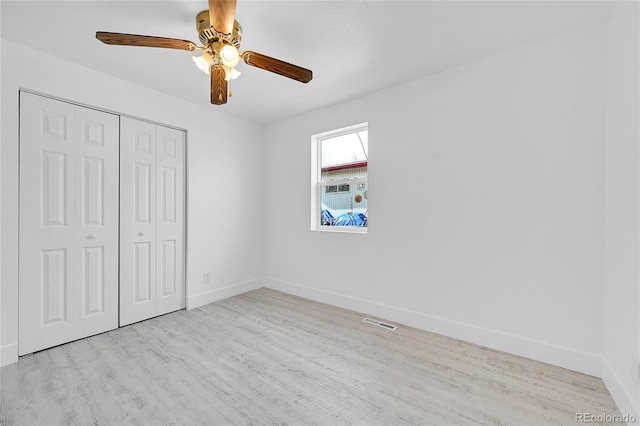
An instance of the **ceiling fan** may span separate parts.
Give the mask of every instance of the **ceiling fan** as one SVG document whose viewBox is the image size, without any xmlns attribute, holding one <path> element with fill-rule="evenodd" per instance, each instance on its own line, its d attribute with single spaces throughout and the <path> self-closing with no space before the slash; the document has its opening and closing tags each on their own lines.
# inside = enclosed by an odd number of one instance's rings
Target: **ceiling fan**
<svg viewBox="0 0 640 426">
<path fill-rule="evenodd" d="M 196 26 L 202 46 L 188 40 L 152 36 L 96 31 L 96 38 L 106 44 L 176 49 L 194 52 L 193 58 L 200 69 L 211 76 L 211 103 L 217 105 L 227 103 L 228 82 L 240 74 L 235 68 L 241 59 L 248 65 L 268 71 L 305 83 L 312 80 L 312 71 L 253 51 L 246 51 L 240 54 L 239 50 L 242 30 L 240 24 L 235 20 L 236 0 L 209 0 L 209 9 L 199 13 L 196 18 Z"/>
</svg>

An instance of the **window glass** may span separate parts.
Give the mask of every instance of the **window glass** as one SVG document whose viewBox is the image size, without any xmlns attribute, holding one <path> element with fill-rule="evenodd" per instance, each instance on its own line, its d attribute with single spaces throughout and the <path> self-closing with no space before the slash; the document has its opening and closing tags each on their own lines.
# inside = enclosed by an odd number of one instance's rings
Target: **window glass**
<svg viewBox="0 0 640 426">
<path fill-rule="evenodd" d="M 322 140 L 322 168 L 339 165 L 358 162 L 367 161 L 368 153 L 368 130 L 351 133 L 325 139 Z"/>
<path fill-rule="evenodd" d="M 347 129 L 342 129 L 314 136 L 312 140 L 317 154 L 312 165 L 312 177 L 315 181 L 316 195 L 312 197 L 312 230 L 330 230 L 343 231 L 351 229 L 367 231 L 368 218 L 368 130 L 366 124 Z"/>
</svg>

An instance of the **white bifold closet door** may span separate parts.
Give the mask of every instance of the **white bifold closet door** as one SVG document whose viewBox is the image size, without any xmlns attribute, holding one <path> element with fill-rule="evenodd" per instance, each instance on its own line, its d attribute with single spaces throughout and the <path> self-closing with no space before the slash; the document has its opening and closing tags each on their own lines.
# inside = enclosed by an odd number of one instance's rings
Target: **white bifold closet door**
<svg viewBox="0 0 640 426">
<path fill-rule="evenodd" d="M 20 93 L 20 174 L 19 275 L 19 355 L 25 354 L 116 328 L 118 323 L 118 191 L 113 189 L 118 187 L 119 116 L 27 93 Z"/>
<path fill-rule="evenodd" d="M 180 309 L 185 307 L 184 259 L 185 161 L 185 132 L 122 116 L 120 133 L 121 143 L 120 168 L 120 325 L 122 326 Z"/>
</svg>

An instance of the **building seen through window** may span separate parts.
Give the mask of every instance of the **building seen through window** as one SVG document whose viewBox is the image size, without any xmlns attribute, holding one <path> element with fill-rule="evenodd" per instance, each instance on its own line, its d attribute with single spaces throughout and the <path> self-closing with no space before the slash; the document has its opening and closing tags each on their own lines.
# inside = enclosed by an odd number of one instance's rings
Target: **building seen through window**
<svg viewBox="0 0 640 426">
<path fill-rule="evenodd" d="M 319 170 L 318 183 L 318 190 L 321 227 L 368 227 L 368 129 L 365 125 L 347 132 L 337 130 L 338 134 L 325 134 L 317 140 L 318 163 L 315 168 Z"/>
</svg>

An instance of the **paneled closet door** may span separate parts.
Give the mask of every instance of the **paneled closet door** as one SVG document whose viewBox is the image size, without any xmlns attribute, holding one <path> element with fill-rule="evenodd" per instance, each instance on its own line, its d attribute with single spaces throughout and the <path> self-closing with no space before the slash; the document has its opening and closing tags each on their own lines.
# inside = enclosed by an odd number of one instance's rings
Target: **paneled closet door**
<svg viewBox="0 0 640 426">
<path fill-rule="evenodd" d="M 156 244 L 157 256 L 156 269 L 158 298 L 157 303 L 157 315 L 168 313 L 185 307 L 185 250 L 184 246 L 185 226 L 185 132 L 161 126 L 157 126 L 156 175 L 157 186 L 156 197 Z"/>
<path fill-rule="evenodd" d="M 180 309 L 185 307 L 184 253 L 184 173 L 184 159 L 185 141 L 184 132 L 133 119 L 121 117 L 121 161 L 120 268 L 120 325 L 122 326 Z"/>
<path fill-rule="evenodd" d="M 20 217 L 19 240 L 19 355 L 25 354 L 113 329 L 118 326 L 118 183 L 119 117 L 114 115 L 23 92 L 20 96 Z"/>
</svg>

